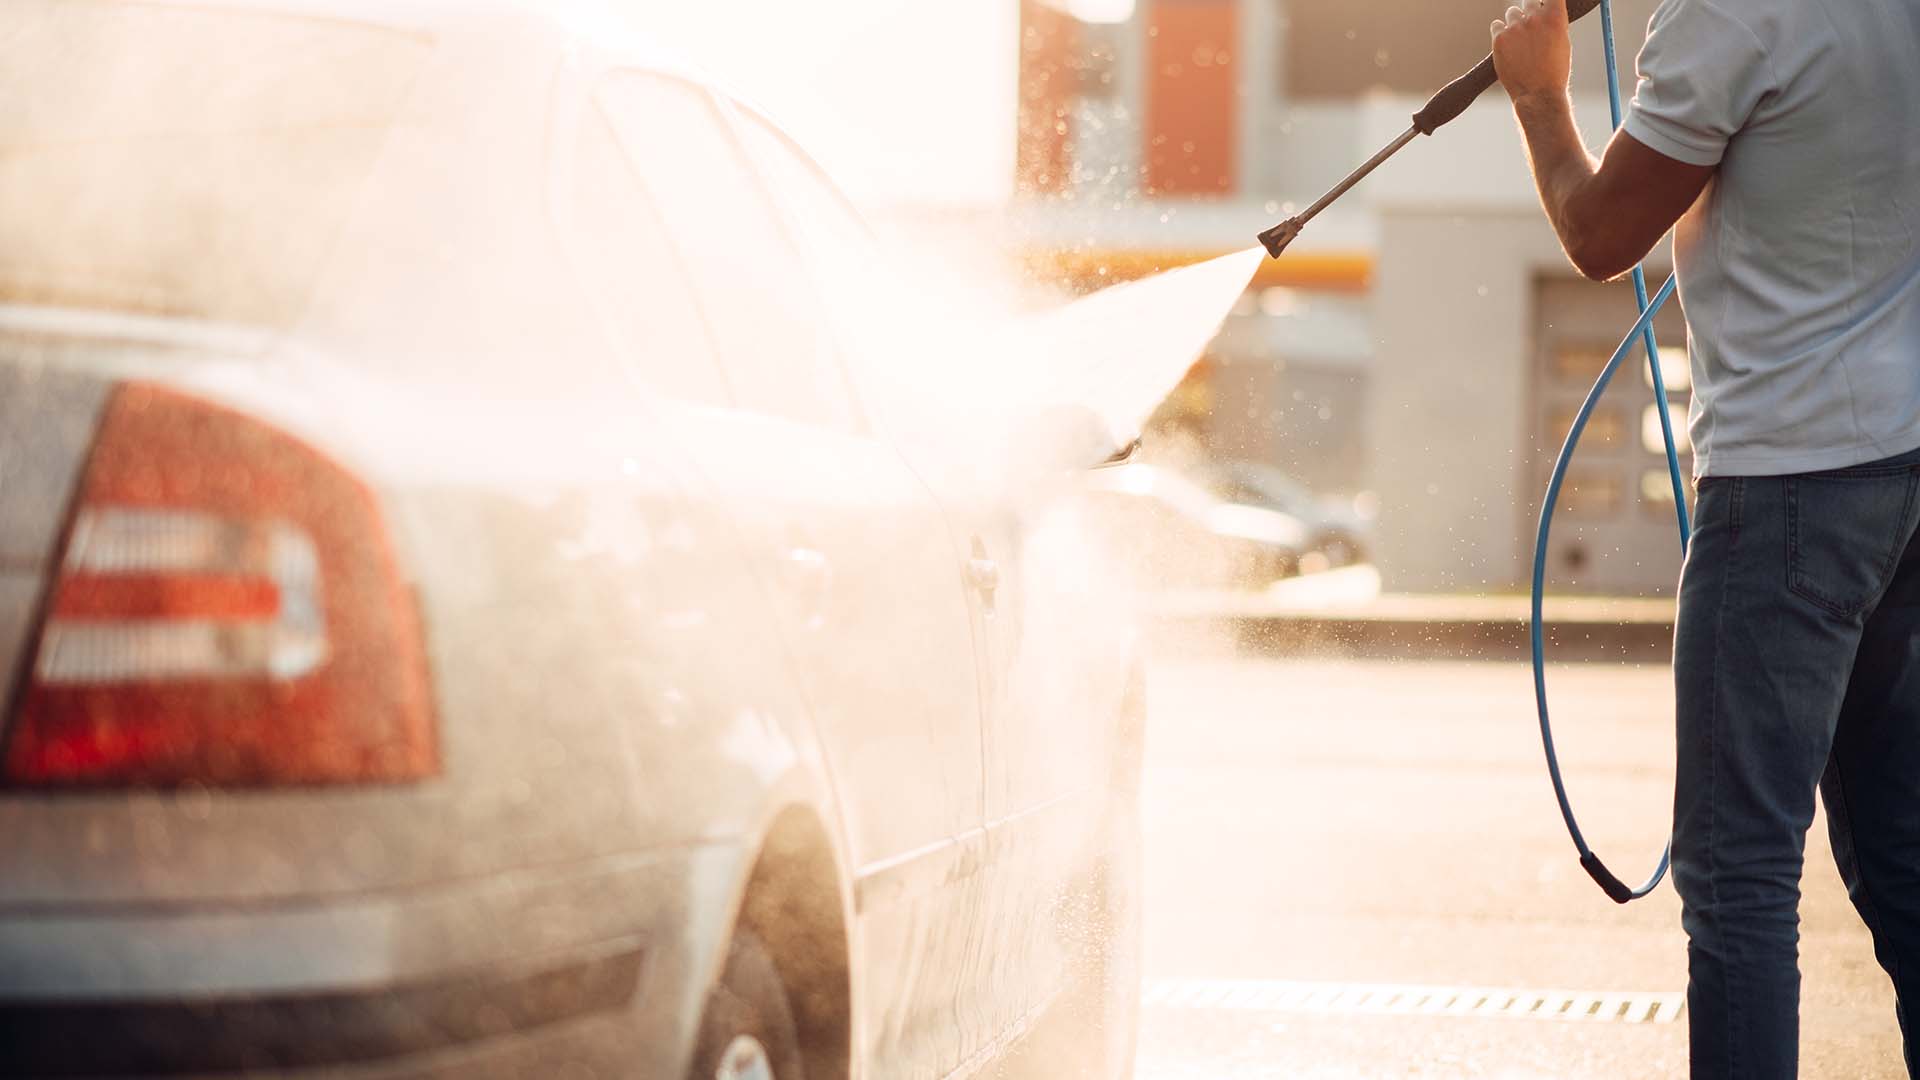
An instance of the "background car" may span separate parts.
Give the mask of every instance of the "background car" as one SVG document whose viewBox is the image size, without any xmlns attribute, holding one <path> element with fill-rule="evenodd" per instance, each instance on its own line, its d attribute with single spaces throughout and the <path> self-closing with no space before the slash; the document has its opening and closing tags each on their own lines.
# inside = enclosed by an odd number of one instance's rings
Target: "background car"
<svg viewBox="0 0 1920 1080">
<path fill-rule="evenodd" d="M 381 1075 L 942 1076 L 1004 1058 L 1041 1076 L 1127 1074 L 1137 1001 L 1137 795 L 1143 704 L 1131 626 L 1087 572 L 1088 540 L 1042 486 L 982 482 L 958 466 L 983 448 L 942 443 L 872 388 L 913 356 L 885 354 L 834 270 L 870 258 L 859 221 L 813 164 L 766 120 L 656 56 L 516 11 L 402 5 L 22 0 L 0 9 L 0 222 L 0 1005 L 0 1075 L 215 1074 L 343 1067 Z M 1239 285 L 1190 320 L 1201 340 Z"/>
<path fill-rule="evenodd" d="M 1300 556 L 1307 550 L 1308 532 L 1296 519 L 1273 510 L 1221 500 L 1173 469 L 1146 463 L 1130 463 L 1094 470 L 1085 483 L 1103 536 L 1110 537 L 1119 557 L 1140 583 L 1152 587 L 1260 588 L 1298 572 Z"/>
<path fill-rule="evenodd" d="M 1372 549 L 1373 518 L 1358 511 L 1351 502 L 1318 496 L 1276 467 L 1264 463 L 1234 460 L 1230 461 L 1204 461 L 1189 467 L 1194 479 L 1221 499 L 1266 508 L 1290 515 L 1300 521 L 1308 531 L 1306 550 L 1321 557 L 1328 569 L 1368 561 Z"/>
</svg>

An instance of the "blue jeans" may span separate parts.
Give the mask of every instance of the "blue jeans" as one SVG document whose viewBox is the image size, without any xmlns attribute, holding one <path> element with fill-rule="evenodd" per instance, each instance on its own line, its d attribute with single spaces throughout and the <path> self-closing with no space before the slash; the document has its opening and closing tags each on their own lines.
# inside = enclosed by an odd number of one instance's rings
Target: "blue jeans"
<svg viewBox="0 0 1920 1080">
<path fill-rule="evenodd" d="M 1831 472 L 1787 476 L 1706 478 L 1699 484 L 1693 540 L 1682 575 L 1675 643 L 1678 772 L 1673 841 L 1673 873 L 1687 934 L 1692 1077 L 1749 1080 L 1795 1077 L 1798 1057 L 1798 906 L 1805 845 L 1817 787 L 1827 809 L 1832 847 L 1844 881 L 1896 991 L 1909 1075 L 1920 1076 L 1907 1012 L 1920 1004 L 1920 540 L 1920 454 L 1919 450 L 1883 461 Z"/>
</svg>

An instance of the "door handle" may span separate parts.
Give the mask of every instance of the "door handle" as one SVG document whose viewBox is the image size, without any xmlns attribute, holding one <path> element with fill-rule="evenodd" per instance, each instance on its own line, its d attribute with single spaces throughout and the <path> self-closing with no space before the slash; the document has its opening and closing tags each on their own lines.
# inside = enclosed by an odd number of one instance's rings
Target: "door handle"
<svg viewBox="0 0 1920 1080">
<path fill-rule="evenodd" d="M 969 559 L 966 565 L 965 575 L 968 583 L 981 597 L 986 613 L 990 615 L 994 613 L 996 593 L 1001 581 L 999 566 L 994 560 L 978 556 Z"/>
<path fill-rule="evenodd" d="M 833 588 L 833 569 L 825 554 L 816 549 L 802 546 L 786 548 L 782 555 L 782 571 L 788 587 L 797 598 L 801 623 L 808 630 L 818 629 L 825 624 L 829 599 Z"/>
<path fill-rule="evenodd" d="M 1000 574 L 997 562 L 986 558 L 976 557 L 969 560 L 967 564 L 967 578 L 970 585 L 977 590 L 990 593 L 997 589 L 1000 583 Z"/>
<path fill-rule="evenodd" d="M 970 541 L 969 558 L 965 566 L 964 575 L 969 586 L 981 596 L 985 614 L 992 615 L 995 609 L 995 594 L 1001 583 L 1000 569 L 996 561 L 988 557 L 987 549 L 983 538 L 976 534 Z"/>
</svg>

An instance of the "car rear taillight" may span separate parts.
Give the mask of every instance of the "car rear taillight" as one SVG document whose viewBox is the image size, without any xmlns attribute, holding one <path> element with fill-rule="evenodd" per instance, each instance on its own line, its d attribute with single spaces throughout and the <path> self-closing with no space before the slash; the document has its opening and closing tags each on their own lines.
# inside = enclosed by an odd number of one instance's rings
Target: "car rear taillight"
<svg viewBox="0 0 1920 1080">
<path fill-rule="evenodd" d="M 4 747 L 4 779 L 15 787 L 327 784 L 407 781 L 434 775 L 439 765 L 421 635 L 410 593 L 400 580 L 373 494 L 338 464 L 290 435 L 236 412 L 154 385 L 120 386 L 105 409 Z"/>
</svg>

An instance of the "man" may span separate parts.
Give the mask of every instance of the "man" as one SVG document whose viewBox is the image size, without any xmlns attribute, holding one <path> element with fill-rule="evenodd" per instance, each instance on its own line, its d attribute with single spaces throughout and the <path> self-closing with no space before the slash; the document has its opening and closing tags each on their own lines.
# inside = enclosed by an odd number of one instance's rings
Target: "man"
<svg viewBox="0 0 1920 1080">
<path fill-rule="evenodd" d="M 1688 939 L 1692 1076 L 1763 1080 L 1796 1075 L 1798 1044 L 1797 908 L 1805 838 L 1820 790 L 1839 867 L 1897 994 L 1909 1075 L 1920 1075 L 1909 1011 L 1920 1007 L 1920 539 L 1920 0 L 1667 0 L 1652 19 L 1630 114 L 1597 163 L 1586 152 L 1568 106 L 1570 55 L 1565 0 L 1529 0 L 1492 25 L 1496 65 L 1522 127 L 1542 203 L 1571 260 L 1587 276 L 1604 280 L 1625 273 L 1676 223 L 1674 254 L 1689 325 L 1694 391 L 1690 422 L 1698 485 L 1694 536 L 1682 576 L 1675 644 L 1679 751 L 1672 862 Z"/>
</svg>

